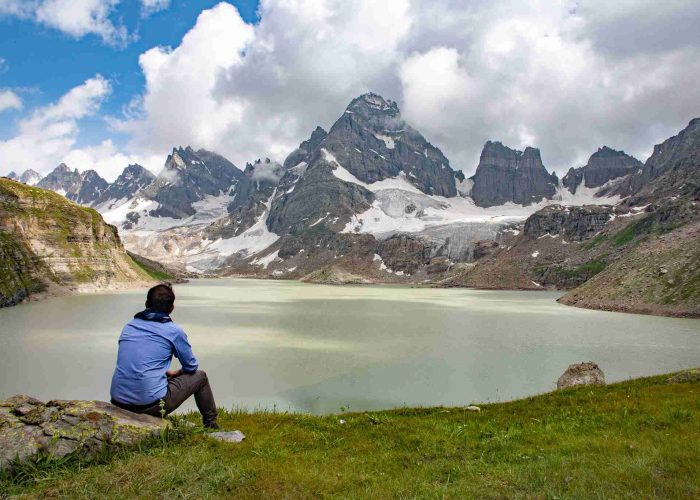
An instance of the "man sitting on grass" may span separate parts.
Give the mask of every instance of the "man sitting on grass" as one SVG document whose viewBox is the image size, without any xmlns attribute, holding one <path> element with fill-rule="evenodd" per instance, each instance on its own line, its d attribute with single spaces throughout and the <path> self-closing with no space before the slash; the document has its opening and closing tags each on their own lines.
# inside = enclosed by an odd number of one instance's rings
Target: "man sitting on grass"
<svg viewBox="0 0 700 500">
<path fill-rule="evenodd" d="M 205 427 L 218 429 L 216 406 L 206 373 L 198 368 L 198 364 L 184 331 L 169 316 L 174 309 L 175 295 L 170 284 L 158 284 L 147 292 L 146 309 L 136 314 L 133 320 L 126 324 L 120 335 L 117 362 L 112 380 L 110 393 L 113 404 L 129 411 L 157 416 L 163 416 L 171 413 L 193 394 Z M 179 370 L 168 370 L 173 354 L 183 367 Z"/>
</svg>

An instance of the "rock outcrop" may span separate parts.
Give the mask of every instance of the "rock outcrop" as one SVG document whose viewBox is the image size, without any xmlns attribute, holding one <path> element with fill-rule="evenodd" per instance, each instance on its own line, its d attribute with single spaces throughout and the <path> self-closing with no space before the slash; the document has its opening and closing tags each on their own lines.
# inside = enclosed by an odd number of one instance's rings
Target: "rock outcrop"
<svg viewBox="0 0 700 500">
<path fill-rule="evenodd" d="M 488 141 L 483 148 L 476 172 L 471 178 L 473 182 L 470 193 L 476 205 L 483 207 L 500 205 L 510 202 L 523 205 L 528 205 L 539 202 L 544 199 L 551 199 L 556 192 L 558 181 L 555 173 L 549 174 L 543 164 L 538 149 L 529 147 L 522 151 L 514 150 L 505 146 L 499 142 Z"/>
<path fill-rule="evenodd" d="M 617 151 L 606 146 L 604 146 L 596 151 L 589 159 L 585 166 L 577 168 L 571 168 L 568 172 L 562 179 L 562 185 L 568 189 L 571 193 L 576 193 L 577 189 L 582 185 L 588 188 L 597 188 L 603 186 L 610 181 L 616 179 L 635 173 L 643 167 L 643 163 L 622 151 Z"/>
<path fill-rule="evenodd" d="M 268 221 L 269 230 L 281 235 L 298 232 L 326 216 L 325 224 L 337 230 L 342 229 L 352 216 L 364 212 L 374 200 L 372 192 L 361 184 L 371 185 L 379 181 L 401 177 L 423 193 L 451 197 L 457 195 L 456 177 L 446 157 L 417 131 L 405 123 L 395 102 L 387 100 L 376 94 L 368 93 L 353 100 L 340 118 L 336 121 L 327 134 L 319 127 L 284 163 L 287 172 L 280 182 L 280 188 L 272 204 Z M 351 177 L 341 179 L 346 171 Z"/>
<path fill-rule="evenodd" d="M 524 226 L 524 234 L 531 238 L 539 238 L 546 235 L 553 236 L 562 236 L 571 241 L 584 241 L 596 235 L 614 216 L 614 210 L 612 206 L 606 205 L 592 205 L 568 207 L 557 205 L 550 205 L 536 212 L 527 219 Z"/>
<path fill-rule="evenodd" d="M 398 176 L 402 171 L 413 185 L 425 193 L 448 197 L 457 195 L 454 171 L 450 168 L 449 161 L 438 148 L 429 143 L 420 133 L 403 121 L 396 103 L 373 93 L 368 93 L 353 100 L 342 115 L 334 124 L 320 146 L 334 155 L 338 163 L 362 182 L 371 183 Z"/>
<path fill-rule="evenodd" d="M 557 382 L 557 389 L 561 389 L 583 385 L 605 385 L 605 378 L 604 374 L 597 364 L 592 362 L 583 362 L 585 363 L 574 364 L 570 365 L 564 373 L 559 378 Z"/>
<path fill-rule="evenodd" d="M 0 305 L 13 305 L 33 294 L 52 288 L 56 291 L 90 289 L 148 282 L 152 278 L 136 266 L 123 247 L 115 227 L 105 223 L 99 213 L 92 209 L 80 206 L 51 191 L 29 186 L 7 179 L 0 179 L 0 271 Z"/>
<path fill-rule="evenodd" d="M 185 148 L 174 148 L 171 154 L 167 157 L 164 168 L 157 178 L 143 193 L 143 197 L 158 202 L 158 208 L 154 209 L 151 215 L 162 217 L 169 217 L 178 219 L 190 216 L 196 213 L 192 203 L 203 200 L 206 196 L 216 196 L 230 192 L 231 188 L 239 181 L 243 174 L 240 170 L 224 157 L 215 153 L 202 149 L 195 151 L 189 146 Z"/>
<path fill-rule="evenodd" d="M 42 178 L 41 174 L 32 169 L 29 169 L 23 172 L 19 178 L 19 181 L 25 184 L 33 186 L 37 184 Z"/>
<path fill-rule="evenodd" d="M 168 421 L 153 416 L 133 414 L 103 401 L 78 401 L 58 400 L 45 403 L 25 395 L 17 395 L 0 402 L 0 470 L 10 469 L 14 464 L 33 460 L 43 457 L 57 459 L 69 456 L 78 456 L 82 458 L 93 458 L 106 449 L 117 449 L 121 447 L 132 447 L 168 428 Z"/>
<path fill-rule="evenodd" d="M 51 172 L 37 183 L 37 187 L 57 192 L 65 196 L 76 196 L 79 190 L 82 181 L 80 173 L 77 169 L 71 170 L 65 163 L 61 163 Z"/>
<path fill-rule="evenodd" d="M 137 193 L 150 185 L 157 178 L 151 172 L 140 165 L 136 164 L 132 164 L 127 166 L 114 182 L 107 187 L 93 204 L 95 206 L 107 204 L 106 209 L 112 208 L 108 205 L 121 201 L 124 201 L 132 198 Z"/>
<path fill-rule="evenodd" d="M 673 384 L 682 383 L 695 383 L 700 382 L 700 368 L 695 368 L 693 369 L 685 370 L 678 373 L 667 379 L 667 383 Z"/>
</svg>

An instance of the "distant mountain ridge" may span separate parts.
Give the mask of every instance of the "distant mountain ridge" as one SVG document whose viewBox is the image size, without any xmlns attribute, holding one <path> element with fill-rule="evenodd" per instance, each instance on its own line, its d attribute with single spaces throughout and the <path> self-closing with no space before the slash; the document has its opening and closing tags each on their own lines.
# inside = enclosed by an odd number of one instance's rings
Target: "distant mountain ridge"
<svg viewBox="0 0 700 500">
<path fill-rule="evenodd" d="M 327 132 L 319 126 L 281 163 L 266 159 L 248 163 L 242 171 L 221 155 L 189 146 L 174 147 L 157 177 L 139 165 L 129 165 L 112 185 L 88 171 L 81 173 L 62 164 L 42 180 L 41 184 L 100 211 L 108 222 L 118 225 L 127 248 L 152 259 L 186 265 L 191 272 L 299 278 L 319 270 L 314 276 L 332 276 L 330 269 L 343 270 L 344 275 L 363 275 L 377 281 L 427 280 L 462 262 L 473 261 L 479 240 L 502 241 L 529 216 L 548 205 L 617 204 L 641 191 L 639 186 L 658 176 L 673 156 L 666 148 L 644 164 L 623 152 L 604 146 L 593 153 L 585 166 L 572 169 L 560 180 L 546 169 L 538 149 L 529 147 L 520 152 L 494 140 L 485 143 L 475 174 L 468 179 L 452 167 L 443 152 L 403 120 L 397 104 L 372 92 L 353 99 Z"/>
</svg>

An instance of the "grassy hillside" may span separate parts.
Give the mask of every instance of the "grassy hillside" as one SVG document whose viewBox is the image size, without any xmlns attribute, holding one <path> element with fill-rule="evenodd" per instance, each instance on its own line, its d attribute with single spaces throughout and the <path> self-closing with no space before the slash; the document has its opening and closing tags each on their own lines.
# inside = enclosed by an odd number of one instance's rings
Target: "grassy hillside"
<svg viewBox="0 0 700 500">
<path fill-rule="evenodd" d="M 570 305 L 592 308 L 680 316 L 700 317 L 700 220 L 653 238 L 638 237 L 634 234 L 627 236 L 637 228 L 632 223 L 617 235 L 619 239 L 631 244 L 624 256 L 608 266 L 604 272 L 597 275 L 562 298 L 560 302 Z"/>
<path fill-rule="evenodd" d="M 116 282 L 129 283 L 151 280 L 150 276 L 131 260 L 125 252 L 115 228 L 105 223 L 100 214 L 91 208 L 83 207 L 54 192 L 26 185 L 0 177 L 0 280 L 0 306 L 12 305 L 33 294 L 51 287 L 54 291 L 85 286 L 104 287 Z"/>
<path fill-rule="evenodd" d="M 320 417 L 280 413 L 221 412 L 221 422 L 225 429 L 240 429 L 248 436 L 244 444 L 222 444 L 193 431 L 180 440 L 159 444 L 144 451 L 124 454 L 99 465 L 73 464 L 25 470 L 26 475 L 0 483 L 0 489 L 16 495 L 82 498 L 131 497 L 203 498 L 208 497 L 269 498 L 289 497 L 386 498 L 545 497 L 549 498 L 700 497 L 700 383 L 667 384 L 665 375 L 600 387 L 586 387 L 538 396 L 508 403 L 484 405 L 480 414 L 458 408 L 402 409 L 387 412 L 357 413 Z M 197 422 L 195 414 L 185 418 Z"/>
</svg>

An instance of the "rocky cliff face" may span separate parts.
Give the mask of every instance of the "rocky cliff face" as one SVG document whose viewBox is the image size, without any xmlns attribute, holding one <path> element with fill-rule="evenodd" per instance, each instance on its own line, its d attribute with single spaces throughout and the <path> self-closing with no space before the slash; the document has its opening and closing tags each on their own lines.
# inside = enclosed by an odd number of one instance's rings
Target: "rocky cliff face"
<svg viewBox="0 0 700 500">
<path fill-rule="evenodd" d="M 561 236 L 570 241 L 584 241 L 596 235 L 614 216 L 614 207 L 606 205 L 599 206 L 567 207 L 556 205 L 552 205 L 542 209 L 529 217 L 524 224 L 524 234 L 531 238 L 540 238 L 545 236 L 556 237 Z"/>
<path fill-rule="evenodd" d="M 51 172 L 37 183 L 37 187 L 54 191 L 66 196 L 71 195 L 75 196 L 79 191 L 82 180 L 78 169 L 72 170 L 65 164 L 61 163 Z"/>
<path fill-rule="evenodd" d="M 633 157 L 624 153 L 624 151 L 616 151 L 604 145 L 590 157 L 585 167 L 571 168 L 568 172 L 562 179 L 562 185 L 567 188 L 570 192 L 575 193 L 580 186 L 583 185 L 588 188 L 595 188 L 600 187 L 612 180 L 620 178 L 633 173 L 644 167 L 640 161 Z"/>
<path fill-rule="evenodd" d="M 78 205 L 51 191 L 25 185 L 10 180 L 0 179 L 0 267 L 3 271 L 0 275 L 0 305 L 12 305 L 37 292 L 52 289 L 56 291 L 114 286 L 120 284 L 146 282 L 150 276 L 137 268 L 124 250 L 115 227 L 106 224 L 96 211 Z"/>
<path fill-rule="evenodd" d="M 538 149 L 528 147 L 522 152 L 508 148 L 499 142 L 488 141 L 484 146 L 476 172 L 472 178 L 473 184 L 471 191 L 471 196 L 477 206 L 487 207 L 504 204 L 510 202 L 523 205 L 527 205 L 538 202 L 544 199 L 551 199 L 557 191 L 558 179 L 554 173 L 549 174 L 543 164 Z"/>
<path fill-rule="evenodd" d="M 35 184 L 40 188 L 52 190 L 61 194 L 72 201 L 85 205 L 89 205 L 96 201 L 101 195 L 104 190 L 108 187 L 108 183 L 94 170 L 88 170 L 81 174 L 78 169 L 72 170 L 66 165 L 62 163 L 58 166 L 50 173 Z"/>
<path fill-rule="evenodd" d="M 108 188 L 109 184 L 94 170 L 87 170 L 81 174 L 81 181 L 80 188 L 74 197 L 70 197 L 68 198 L 82 205 L 91 205 L 99 199 L 104 191 Z"/>
<path fill-rule="evenodd" d="M 374 194 L 361 184 L 371 185 L 384 180 L 402 178 L 409 185 L 426 194 L 452 197 L 457 195 L 457 176 L 440 150 L 431 144 L 417 131 L 405 123 L 395 102 L 387 100 L 376 94 L 370 93 L 354 99 L 326 135 L 320 127 L 284 162 L 287 171 L 280 184 L 278 195 L 273 201 L 268 220 L 269 229 L 279 234 L 295 232 L 318 222 L 339 231 L 355 215 L 366 211 L 374 200 Z"/>
<path fill-rule="evenodd" d="M 276 191 L 280 181 L 285 173 L 284 166 L 267 158 L 263 160 L 259 159 L 252 164 L 247 164 L 242 176 L 236 186 L 233 199 L 228 205 L 227 209 L 230 216 L 225 220 L 212 226 L 211 230 L 207 232 L 209 238 L 231 238 L 239 235 L 253 226 L 260 218 L 265 216 L 272 198 Z"/>
<path fill-rule="evenodd" d="M 651 179 L 617 206 L 592 206 L 574 207 L 548 206 L 531 215 L 519 230 L 496 247 L 491 247 L 473 267 L 459 270 L 440 282 L 443 286 L 472 286 L 488 288 L 520 288 L 539 289 L 545 287 L 573 289 L 559 301 L 570 305 L 600 309 L 677 316 L 700 317 L 700 178 L 700 122 L 693 120 L 685 130 L 658 146 L 641 173 L 638 168 L 623 178 L 626 190 L 647 177 Z"/>
<path fill-rule="evenodd" d="M 425 193 L 448 197 L 457 196 L 454 172 L 451 168 L 447 159 L 438 148 L 429 143 L 420 133 L 402 120 L 397 104 L 371 92 L 353 100 L 342 115 L 331 128 L 321 146 L 331 153 L 341 165 L 362 182 L 371 183 L 394 177 L 403 172 L 412 184 Z"/>
<path fill-rule="evenodd" d="M 229 192 L 242 176 L 242 172 L 230 162 L 218 154 L 201 149 L 195 152 L 192 147 L 174 149 L 167 159 L 163 170 L 156 179 L 144 193 L 145 197 L 157 202 L 160 206 L 153 211 L 153 215 L 162 217 L 183 218 L 193 215 L 195 211 L 192 204 L 203 199 L 208 195 L 217 196 Z"/>
<path fill-rule="evenodd" d="M 19 177 L 19 181 L 25 184 L 33 186 L 37 184 L 42 178 L 41 174 L 32 169 L 28 169 Z"/>
<path fill-rule="evenodd" d="M 156 178 L 151 172 L 140 165 L 136 164 L 132 164 L 127 166 L 117 179 L 105 189 L 104 189 L 99 198 L 94 201 L 93 205 L 113 204 L 121 200 L 127 200 L 133 197 L 137 193 L 150 185 Z M 108 205 L 107 209 L 111 208 Z"/>
</svg>

